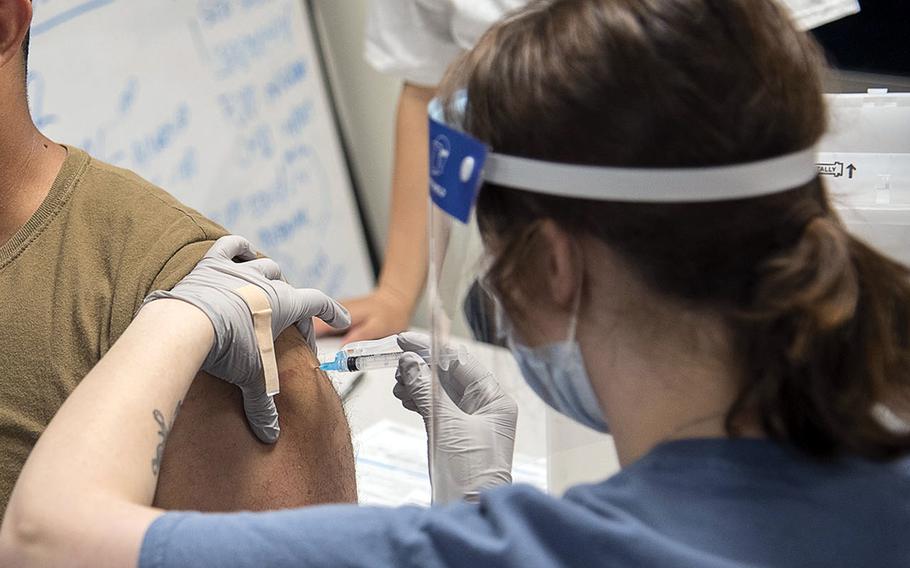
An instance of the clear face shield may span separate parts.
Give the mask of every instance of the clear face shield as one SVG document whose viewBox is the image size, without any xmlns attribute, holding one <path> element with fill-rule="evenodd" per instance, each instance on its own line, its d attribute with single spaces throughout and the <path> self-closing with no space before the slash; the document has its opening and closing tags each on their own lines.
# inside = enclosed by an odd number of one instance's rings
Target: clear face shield
<svg viewBox="0 0 910 568">
<path fill-rule="evenodd" d="M 470 352 L 474 362 L 491 374 L 518 406 L 518 422 L 514 439 L 513 482 L 532 484 L 556 496 L 573 484 L 604 479 L 619 468 L 611 437 L 603 432 L 607 423 L 583 418 L 592 413 L 600 414 L 584 366 L 582 354 L 571 340 L 557 346 L 565 364 L 552 365 L 546 380 L 535 383 L 533 365 L 519 364 L 508 347 L 517 348 L 511 339 L 509 318 L 486 276 L 492 260 L 486 253 L 474 214 L 475 199 L 484 180 L 505 186 L 571 198 L 645 202 L 713 201 L 757 196 L 803 185 L 816 175 L 813 149 L 761 162 L 716 168 L 658 170 L 592 167 L 550 163 L 494 153 L 481 142 L 460 131 L 459 120 L 447 125 L 441 103 L 434 99 L 429 108 L 430 181 L 428 294 L 431 324 L 429 367 L 432 375 L 433 412 L 430 419 L 430 472 L 435 504 L 457 499 L 465 478 L 482 477 L 487 463 L 471 463 L 473 453 L 451 445 L 446 412 L 436 411 L 462 395 L 452 388 L 451 372 L 466 361 L 446 354 Z M 463 116 L 467 100 L 464 94 L 455 97 L 453 114 Z M 579 364 L 574 373 L 564 369 Z M 526 352 L 518 354 L 527 364 Z"/>
<path fill-rule="evenodd" d="M 504 331 L 496 298 L 484 283 L 488 262 L 472 206 L 480 184 L 486 151 L 482 144 L 445 125 L 441 118 L 441 108 L 435 100 L 430 138 L 431 205 L 429 211 L 429 272 L 427 289 L 431 326 L 431 353 L 444 353 L 463 347 L 494 377 L 504 391 L 517 403 L 519 411 L 512 468 L 512 482 L 531 484 L 543 490 L 548 488 L 547 459 L 547 408 L 525 383 L 511 354 L 505 347 Z M 461 454 L 444 442 L 446 425 L 444 412 L 432 414 L 430 425 L 430 470 L 434 504 L 458 499 L 465 475 Z M 432 395 L 437 402 L 444 397 L 455 398 L 447 390 L 446 374 L 450 372 L 452 363 L 445 360 L 435 361 L 431 355 Z M 479 476 L 486 464 L 478 463 L 476 467 Z"/>
</svg>

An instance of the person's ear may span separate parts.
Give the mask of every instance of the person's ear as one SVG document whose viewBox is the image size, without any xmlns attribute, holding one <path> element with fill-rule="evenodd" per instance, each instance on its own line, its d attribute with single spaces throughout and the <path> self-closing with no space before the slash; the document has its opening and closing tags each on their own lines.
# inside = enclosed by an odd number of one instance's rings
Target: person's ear
<svg viewBox="0 0 910 568">
<path fill-rule="evenodd" d="M 557 306 L 567 311 L 571 309 L 580 288 L 581 270 L 582 263 L 580 256 L 581 252 L 573 236 L 557 225 L 554 221 L 548 219 L 541 222 L 540 233 L 547 245 L 544 252 L 546 256 L 544 265 L 547 269 L 547 273 L 544 277 L 548 279 L 547 286 L 550 296 L 550 300 Z"/>
<path fill-rule="evenodd" d="M 22 48 L 24 39 L 30 27 L 32 15 L 32 5 L 30 0 L 1 0 L 0 5 L 0 69 L 13 61 L 18 65 L 22 65 Z"/>
</svg>

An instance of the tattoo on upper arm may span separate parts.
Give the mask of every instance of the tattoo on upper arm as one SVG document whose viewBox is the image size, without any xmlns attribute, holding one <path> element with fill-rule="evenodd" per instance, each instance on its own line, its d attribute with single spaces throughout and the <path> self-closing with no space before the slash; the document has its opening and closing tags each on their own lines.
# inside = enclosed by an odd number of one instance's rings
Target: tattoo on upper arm
<svg viewBox="0 0 910 568">
<path fill-rule="evenodd" d="M 153 410 L 153 417 L 159 428 L 158 435 L 160 439 L 155 451 L 155 455 L 151 461 L 152 472 L 155 477 L 159 474 L 165 446 L 168 437 L 182 405 L 182 400 L 178 402 L 174 412 L 174 416 L 169 425 L 162 412 L 157 408 Z"/>
</svg>

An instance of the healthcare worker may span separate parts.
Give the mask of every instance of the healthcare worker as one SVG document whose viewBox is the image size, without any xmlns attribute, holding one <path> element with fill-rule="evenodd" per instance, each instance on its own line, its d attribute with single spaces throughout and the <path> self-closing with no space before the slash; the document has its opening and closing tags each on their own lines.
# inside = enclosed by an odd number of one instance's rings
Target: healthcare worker
<svg viewBox="0 0 910 568">
<path fill-rule="evenodd" d="M 161 440 L 152 410 L 174 408 L 200 365 L 250 390 L 257 375 L 250 321 L 230 291 L 251 282 L 270 293 L 274 330 L 315 313 L 340 326 L 346 318 L 328 299 L 278 285 L 276 267 L 232 262 L 243 242 L 219 242 L 207 260 L 168 294 L 154 293 L 131 327 L 66 402 L 37 445 L 18 481 L 0 535 L 0 563 L 6 566 L 86 565 L 195 566 L 907 566 L 910 562 L 908 383 L 910 366 L 910 287 L 908 270 L 852 237 L 840 222 L 814 169 L 812 148 L 826 129 L 818 50 L 775 2 L 750 0 L 547 0 L 494 27 L 446 79 L 431 127 L 456 174 L 441 166 L 432 186 L 438 198 L 463 194 L 481 161 L 487 162 L 475 210 L 490 259 L 480 281 L 494 296 L 503 332 L 527 381 L 552 407 L 593 428 L 612 431 L 624 470 L 607 480 L 570 489 L 561 499 L 522 485 L 492 487 L 508 480 L 516 410 L 489 373 L 469 358 L 435 372 L 450 398 L 431 396 L 432 418 L 447 417 L 432 431 L 435 446 L 461 450 L 446 475 L 460 482 L 465 501 L 432 509 L 331 506 L 263 513 L 203 514 L 150 509 L 155 483 L 150 463 Z M 416 354 L 402 356 L 395 391 L 407 406 L 427 414 L 425 386 L 432 372 Z M 425 340 L 407 334 L 398 340 L 406 351 Z"/>
<path fill-rule="evenodd" d="M 382 270 L 376 288 L 367 296 L 343 301 L 352 315 L 352 326 L 346 331 L 345 342 L 380 338 L 406 329 L 419 300 L 427 274 L 426 236 L 428 164 L 426 108 L 450 63 L 475 44 L 482 34 L 508 11 L 526 4 L 528 0 L 371 0 L 366 33 L 365 58 L 378 71 L 403 78 L 404 83 L 398 100 L 389 226 Z M 331 333 L 331 328 L 317 323 L 317 334 Z"/>
</svg>

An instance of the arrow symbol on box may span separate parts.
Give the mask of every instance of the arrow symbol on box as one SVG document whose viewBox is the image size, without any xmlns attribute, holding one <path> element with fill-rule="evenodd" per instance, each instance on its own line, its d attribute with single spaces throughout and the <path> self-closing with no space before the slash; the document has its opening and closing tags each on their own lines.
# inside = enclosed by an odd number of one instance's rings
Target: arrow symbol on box
<svg viewBox="0 0 910 568">
<path fill-rule="evenodd" d="M 853 179 L 854 175 L 854 172 L 858 169 L 851 163 L 846 167 L 848 174 L 848 179 Z"/>
</svg>

